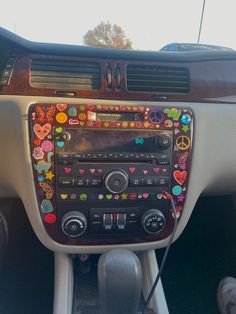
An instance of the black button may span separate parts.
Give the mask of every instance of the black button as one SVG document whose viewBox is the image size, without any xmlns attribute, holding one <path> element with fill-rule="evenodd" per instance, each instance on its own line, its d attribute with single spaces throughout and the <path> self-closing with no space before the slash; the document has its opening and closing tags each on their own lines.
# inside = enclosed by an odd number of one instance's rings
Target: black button
<svg viewBox="0 0 236 314">
<path fill-rule="evenodd" d="M 146 177 L 142 179 L 144 180 L 143 181 L 144 185 L 151 186 L 155 185 L 155 179 L 157 178 L 153 177 Z"/>
<path fill-rule="evenodd" d="M 4 70 L 2 76 L 8 78 L 10 78 L 11 74 L 12 71 L 10 70 Z"/>
<path fill-rule="evenodd" d="M 127 221 L 130 222 L 132 222 L 130 221 L 136 222 L 138 218 L 137 211 L 133 210 L 127 213 Z"/>
<path fill-rule="evenodd" d="M 165 178 L 158 178 L 154 179 L 157 181 L 155 181 L 156 185 L 161 186 L 167 186 L 169 183 L 169 178 L 167 177 Z"/>
<path fill-rule="evenodd" d="M 83 178 L 77 178 L 75 181 L 75 185 L 78 186 L 82 187 L 80 186 L 86 186 L 87 184 L 87 180 Z"/>
<path fill-rule="evenodd" d="M 100 178 L 92 178 L 90 181 L 90 185 L 93 186 L 101 186 L 102 182 L 102 179 Z"/>
<path fill-rule="evenodd" d="M 100 221 L 102 218 L 102 214 L 100 213 L 93 213 L 91 219 L 94 221 Z"/>
<path fill-rule="evenodd" d="M 139 186 L 143 185 L 143 178 L 141 177 L 130 177 L 130 185 L 133 186 Z"/>
<path fill-rule="evenodd" d="M 170 159 L 169 159 L 168 155 L 164 154 L 158 154 L 157 159 L 158 159 L 158 163 L 161 165 L 165 165 L 170 163 Z"/>
<path fill-rule="evenodd" d="M 70 187 L 74 185 L 74 179 L 72 178 L 59 178 L 59 186 L 64 187 Z"/>
<path fill-rule="evenodd" d="M 77 154 L 77 153 L 73 155 L 73 158 L 76 159 L 81 159 L 82 155 L 83 154 Z"/>
<path fill-rule="evenodd" d="M 60 164 L 67 165 L 72 164 L 72 155 L 70 154 L 65 153 L 61 153 L 59 154 L 58 155 L 58 161 Z"/>
</svg>

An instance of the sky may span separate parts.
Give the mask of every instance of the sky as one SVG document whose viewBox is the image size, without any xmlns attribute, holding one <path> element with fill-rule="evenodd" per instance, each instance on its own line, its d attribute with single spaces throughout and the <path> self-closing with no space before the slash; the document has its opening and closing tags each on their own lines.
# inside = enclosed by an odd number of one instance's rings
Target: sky
<svg viewBox="0 0 236 314">
<path fill-rule="evenodd" d="M 197 42 L 203 0 L 103 0 L 42 0 L 38 1 L 32 0 L 0 0 L 0 26 L 9 30 L 27 39 L 40 42 L 64 43 L 69 44 L 83 44 L 83 35 L 89 30 L 94 28 L 102 21 L 108 21 L 113 24 L 117 24 L 123 28 L 127 37 L 130 38 L 133 44 L 133 48 L 141 50 L 158 50 L 166 44 L 176 42 Z M 236 20 L 235 16 L 236 8 L 236 0 L 206 0 L 205 13 L 203 23 L 200 43 L 220 45 L 230 47 L 236 50 Z"/>
</svg>

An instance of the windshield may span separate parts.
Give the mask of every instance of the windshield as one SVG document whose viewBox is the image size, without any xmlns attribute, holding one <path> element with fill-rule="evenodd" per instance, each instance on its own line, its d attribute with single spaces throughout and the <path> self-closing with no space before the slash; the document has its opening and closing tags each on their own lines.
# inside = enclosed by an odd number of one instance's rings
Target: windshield
<svg viewBox="0 0 236 314">
<path fill-rule="evenodd" d="M 121 0 L 117 1 L 107 0 L 93 1 L 89 0 L 85 1 L 78 0 L 58 1 L 53 0 L 49 1 L 43 0 L 37 2 L 30 0 L 14 0 L 2 2 L 0 13 L 0 26 L 9 30 L 25 38 L 33 41 L 83 45 L 97 45 L 91 38 L 92 34 L 88 31 L 95 31 L 98 25 L 111 25 L 109 31 L 114 33 L 114 25 L 120 27 L 124 40 L 122 48 L 145 50 L 159 50 L 169 44 L 197 43 L 206 44 L 228 47 L 236 49 L 236 40 L 233 32 L 236 26 L 235 11 L 235 0 L 220 1 L 210 0 L 149 0 L 145 1 L 129 0 Z M 199 35 L 200 24 L 204 7 L 201 32 Z M 116 36 L 115 40 L 119 48 L 120 42 Z M 166 50 L 178 50 L 178 44 L 176 49 L 172 47 Z M 85 41 L 86 33 L 90 41 Z M 106 45 L 110 47 L 114 43 Z"/>
</svg>

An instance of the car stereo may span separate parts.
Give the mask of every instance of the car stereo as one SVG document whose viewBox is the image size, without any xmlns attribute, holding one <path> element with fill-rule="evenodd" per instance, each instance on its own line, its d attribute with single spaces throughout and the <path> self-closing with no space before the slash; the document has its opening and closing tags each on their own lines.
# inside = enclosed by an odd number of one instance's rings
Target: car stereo
<svg viewBox="0 0 236 314">
<path fill-rule="evenodd" d="M 57 104 L 35 104 L 30 107 L 30 129 L 32 160 L 36 191 L 41 216 L 46 229 L 50 236 L 60 243 L 76 245 L 123 243 L 155 241 L 166 237 L 170 234 L 173 227 L 173 218 L 170 212 L 170 201 L 163 196 L 164 191 L 171 193 L 176 205 L 178 216 L 180 216 L 185 200 L 190 169 L 192 138 L 193 116 L 190 108 L 176 108 L 160 106 L 141 105 L 87 104 L 73 104 L 59 103 Z"/>
</svg>

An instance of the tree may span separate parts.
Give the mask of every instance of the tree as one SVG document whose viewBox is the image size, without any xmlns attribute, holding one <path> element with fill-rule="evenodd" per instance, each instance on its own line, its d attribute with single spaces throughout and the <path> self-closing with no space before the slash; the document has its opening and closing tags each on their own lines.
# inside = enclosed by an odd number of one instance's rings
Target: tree
<svg viewBox="0 0 236 314">
<path fill-rule="evenodd" d="M 84 44 L 91 46 L 101 47 L 106 48 L 132 49 L 132 43 L 130 39 L 126 38 L 124 31 L 121 27 L 115 24 L 113 26 L 111 23 L 107 22 L 106 23 L 102 22 L 100 24 L 96 26 L 93 30 L 89 30 L 84 36 L 83 38 Z"/>
</svg>

